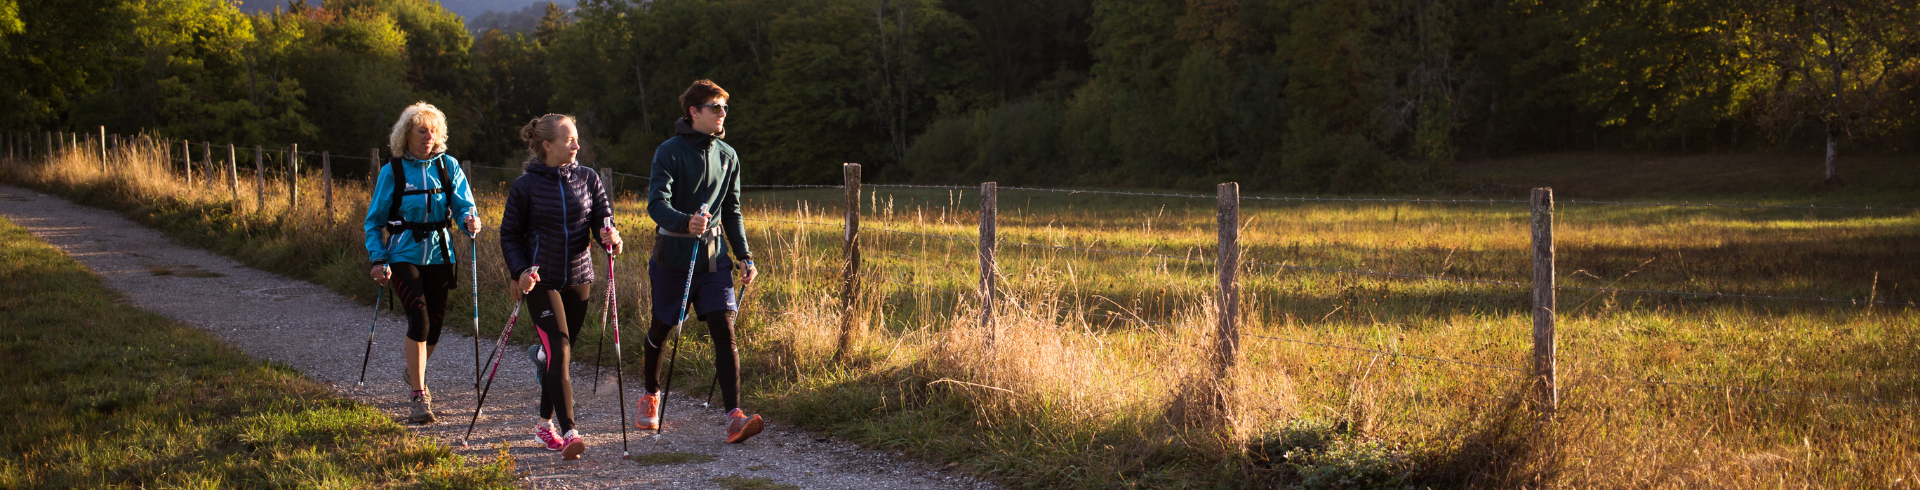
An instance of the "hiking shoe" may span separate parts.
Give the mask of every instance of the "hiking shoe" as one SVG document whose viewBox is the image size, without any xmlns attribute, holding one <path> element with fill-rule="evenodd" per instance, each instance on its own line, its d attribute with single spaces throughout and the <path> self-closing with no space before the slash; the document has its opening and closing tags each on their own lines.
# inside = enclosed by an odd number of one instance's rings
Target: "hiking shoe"
<svg viewBox="0 0 1920 490">
<path fill-rule="evenodd" d="M 542 422 L 536 425 L 535 431 L 536 439 L 543 444 L 548 451 L 561 451 L 565 446 L 561 438 L 557 436 L 550 423 Z"/>
<path fill-rule="evenodd" d="M 586 450 L 586 444 L 582 436 L 578 434 L 577 430 L 569 430 L 561 440 L 563 447 L 561 454 L 563 460 L 577 460 Z"/>
<path fill-rule="evenodd" d="M 546 373 L 546 364 L 547 358 L 541 345 L 540 344 L 530 345 L 527 352 L 536 374 L 535 381 L 536 386 L 542 384 Z"/>
<path fill-rule="evenodd" d="M 748 417 L 741 409 L 735 408 L 727 414 L 726 443 L 740 443 L 761 432 L 764 427 L 764 422 L 758 414 Z"/>
<path fill-rule="evenodd" d="M 415 424 L 429 424 L 434 423 L 436 419 L 432 411 L 430 393 L 424 392 L 417 392 L 411 397 L 412 409 L 408 422 Z"/>
<path fill-rule="evenodd" d="M 639 429 L 655 430 L 660 428 L 659 410 L 662 397 L 659 393 L 647 393 L 641 397 L 638 403 L 638 415 L 636 425 Z"/>
</svg>

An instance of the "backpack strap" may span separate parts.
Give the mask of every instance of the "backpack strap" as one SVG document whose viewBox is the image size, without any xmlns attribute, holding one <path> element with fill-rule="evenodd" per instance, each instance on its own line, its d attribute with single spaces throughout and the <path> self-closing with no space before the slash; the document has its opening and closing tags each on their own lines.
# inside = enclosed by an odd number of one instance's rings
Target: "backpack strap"
<svg viewBox="0 0 1920 490">
<path fill-rule="evenodd" d="M 427 195 L 451 192 L 449 175 L 444 161 L 440 161 L 441 185 L 433 189 L 407 190 L 405 171 L 401 168 L 403 160 L 399 157 L 390 157 L 385 166 L 393 177 L 392 197 L 390 200 L 386 228 L 389 234 L 396 235 L 404 231 L 415 231 L 414 242 L 423 241 L 427 232 L 443 230 L 452 225 L 450 205 L 446 210 L 447 217 L 436 221 L 424 222 L 406 222 L 401 215 L 400 202 L 404 196 L 415 195 Z M 432 200 L 428 200 L 430 210 Z"/>
</svg>

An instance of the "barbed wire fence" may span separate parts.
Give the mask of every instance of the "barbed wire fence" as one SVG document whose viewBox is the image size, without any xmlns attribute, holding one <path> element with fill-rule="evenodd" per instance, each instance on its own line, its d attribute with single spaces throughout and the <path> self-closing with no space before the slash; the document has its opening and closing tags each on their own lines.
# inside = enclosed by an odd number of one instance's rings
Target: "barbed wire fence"
<svg viewBox="0 0 1920 490">
<path fill-rule="evenodd" d="M 1563 290 L 1654 295 L 1750 301 L 1777 301 L 1912 308 L 1920 305 L 1915 302 L 1873 298 L 1820 297 L 1709 291 L 1557 285 L 1553 271 L 1552 216 L 1555 204 L 1548 189 L 1535 190 L 1535 200 L 1478 199 L 1421 199 L 1239 196 L 1225 190 L 1221 196 L 1192 194 L 1022 187 L 919 185 L 848 183 L 836 186 L 762 186 L 766 188 L 825 188 L 852 189 L 848 210 L 862 208 L 857 192 L 861 187 L 973 191 L 982 201 L 982 220 L 991 220 L 994 194 L 999 190 L 1185 199 L 1219 199 L 1224 210 L 1235 207 L 1229 200 L 1283 202 L 1528 205 L 1535 231 L 1533 249 L 1545 252 L 1537 257 L 1534 281 L 1410 273 L 1283 262 L 1245 261 L 1225 267 L 1264 268 L 1365 276 L 1404 281 L 1434 281 L 1529 290 L 1535 295 L 1536 345 L 1533 366 L 1517 368 L 1414 353 L 1249 333 L 1243 337 L 1315 347 L 1375 354 L 1436 363 L 1448 363 L 1531 377 L 1543 411 L 1557 409 L 1559 383 L 1575 380 L 1629 383 L 1728 393 L 1760 393 L 1879 404 L 1914 405 L 1916 401 L 1745 386 L 1735 384 L 1680 381 L 1651 376 L 1633 377 L 1585 374 L 1559 376 L 1553 343 L 1555 292 Z M 1011 241 L 983 242 L 981 236 L 992 236 L 993 222 L 983 221 L 981 235 L 965 236 L 850 224 L 859 218 L 850 216 L 849 223 L 782 220 L 754 220 L 802 226 L 847 228 L 844 247 L 857 250 L 860 230 L 938 241 L 980 244 L 983 249 L 1004 246 L 1139 257 L 1224 267 L 1222 258 L 1109 249 L 1081 246 Z M 1574 200 L 1559 204 L 1590 206 L 1652 206 L 1879 212 L 1911 212 L 1917 208 L 1898 206 L 1802 206 L 1680 202 L 1676 203 Z M 1132 316 L 1089 311 L 1082 314 L 1111 320 L 1161 326 L 1166 324 Z M 980 300 L 997 296 L 990 290 L 960 291 L 940 289 L 947 296 Z M 992 284 L 984 279 L 1000 272 L 983 268 L 981 285 Z M 1222 335 L 1230 335 L 1238 330 L 1222 325 Z M 1222 283 L 1219 290 L 1234 291 L 1234 284 Z M 849 282 L 870 276 L 842 277 Z M 1223 233 L 1231 225 L 1221 222 Z"/>
<path fill-rule="evenodd" d="M 1530 370 L 1405 352 L 1259 334 L 1240 334 L 1233 315 L 1221 315 L 1218 334 L 1236 344 L 1243 337 L 1514 373 L 1531 377 L 1543 410 L 1555 410 L 1559 382 L 1574 379 L 1625 382 L 1719 392 L 1767 393 L 1807 398 L 1909 406 L 1920 401 L 1668 380 L 1652 377 L 1628 377 L 1588 374 L 1559 378 L 1554 343 L 1556 291 L 1565 290 L 1738 300 L 1840 304 L 1859 306 L 1920 307 L 1920 303 L 1872 298 L 1848 298 L 1558 285 L 1554 270 L 1552 223 L 1555 206 L 1550 189 L 1534 189 L 1530 200 L 1240 196 L 1237 184 L 1222 184 L 1219 195 L 1030 187 L 1000 187 L 990 182 L 980 186 L 864 184 L 859 180 L 858 164 L 846 164 L 846 182 L 840 185 L 765 184 L 741 185 L 747 189 L 843 189 L 847 197 L 845 223 L 747 219 L 760 222 L 843 228 L 843 255 L 853 266 L 837 269 L 760 265 L 766 269 L 837 273 L 850 291 L 857 291 L 862 280 L 884 281 L 958 299 L 969 298 L 990 306 L 999 295 L 990 278 L 1000 274 L 993 253 L 999 245 L 1172 260 L 1213 266 L 1222 273 L 1215 300 L 1237 305 L 1239 292 L 1235 272 L 1243 268 L 1267 268 L 1365 276 L 1411 281 L 1433 281 L 1532 289 L 1535 323 L 1534 354 Z M 1531 282 L 1240 260 L 1237 242 L 1239 201 L 1273 202 L 1528 205 L 1532 219 L 1535 272 Z M 998 190 L 1181 199 L 1214 199 L 1219 205 L 1220 252 L 1213 258 L 998 240 L 995 232 L 996 198 Z M 177 170 L 190 185 L 217 186 L 222 176 L 238 203 L 243 151 L 252 157 L 257 209 L 264 208 L 269 177 L 287 186 L 288 210 L 298 209 L 300 180 L 319 181 L 324 187 L 325 209 L 332 216 L 334 183 L 370 187 L 383 161 L 379 148 L 370 149 L 367 157 L 299 150 L 296 144 L 278 150 L 161 139 L 149 135 L 127 136 L 108 134 L 103 127 L 98 135 L 61 132 L 17 132 L 6 138 L 8 158 L 27 159 L 69 151 L 98 151 L 104 166 L 111 151 L 140 145 L 163 154 L 169 171 Z M 867 226 L 866 231 L 978 245 L 982 255 L 979 285 L 971 292 L 929 286 L 859 269 L 861 187 L 976 191 L 982 208 L 979 235 L 969 237 Z M 1901 206 L 1806 206 L 1721 203 L 1566 200 L 1560 205 L 1876 212 L 1913 212 L 1920 208 Z M 332 158 L 367 161 L 368 180 L 333 178 Z M 1092 311 L 1083 314 L 1117 321 L 1166 326 L 1134 315 L 1117 315 Z M 322 167 L 319 176 L 301 172 L 302 157 L 319 157 Z M 617 172 L 603 166 L 598 172 L 611 177 L 646 181 L 648 177 Z M 463 162 L 466 167 L 510 172 L 522 169 Z M 994 329 L 991 308 L 983 308 L 982 326 Z M 1215 362 L 1230 362 L 1231 351 Z M 171 152 L 176 147 L 183 151 L 177 160 Z M 225 146 L 225 158 L 219 158 L 219 146 Z"/>
</svg>

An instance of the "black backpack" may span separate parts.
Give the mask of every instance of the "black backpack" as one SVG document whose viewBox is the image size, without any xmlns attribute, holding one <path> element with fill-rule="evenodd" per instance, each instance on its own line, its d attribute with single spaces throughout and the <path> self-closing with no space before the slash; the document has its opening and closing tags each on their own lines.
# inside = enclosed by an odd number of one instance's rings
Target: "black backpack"
<svg viewBox="0 0 1920 490">
<path fill-rule="evenodd" d="M 413 238 L 417 242 L 423 242 L 427 233 L 444 230 L 452 226 L 450 206 L 444 207 L 445 217 L 439 220 L 426 222 L 407 222 L 401 217 L 400 202 L 405 195 L 451 194 L 450 175 L 445 161 L 435 157 L 441 185 L 433 189 L 406 190 L 407 182 L 405 172 L 400 169 L 403 160 L 398 157 L 390 157 L 384 167 L 392 177 L 393 190 L 389 204 L 385 229 L 391 235 L 397 235 L 402 232 L 410 230 L 415 232 Z M 458 267 L 453 267 L 454 272 L 448 286 L 449 290 L 458 286 Z M 445 251 L 449 263 L 454 262 L 451 241 Z M 432 215 L 430 198 L 428 204 L 428 216 Z"/>
</svg>

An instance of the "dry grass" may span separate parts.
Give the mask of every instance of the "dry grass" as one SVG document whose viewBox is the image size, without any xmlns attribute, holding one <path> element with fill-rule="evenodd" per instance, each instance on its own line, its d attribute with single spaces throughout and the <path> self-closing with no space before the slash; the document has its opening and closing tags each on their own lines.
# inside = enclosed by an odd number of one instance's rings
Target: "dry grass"
<svg viewBox="0 0 1920 490">
<path fill-rule="evenodd" d="M 1561 407 L 1551 421 L 1535 416 L 1516 372 L 1296 343 L 1310 341 L 1521 369 L 1531 348 L 1527 290 L 1508 286 L 1416 281 L 1249 265 L 1243 274 L 1241 353 L 1228 380 L 1215 380 L 1211 201 L 1002 192 L 1000 211 L 1002 300 L 991 333 L 979 321 L 973 192 L 878 189 L 863 203 L 865 284 L 849 351 L 836 353 L 841 323 L 839 227 L 752 221 L 747 232 L 768 279 L 748 290 L 742 317 L 749 404 L 783 418 L 876 445 L 969 464 L 974 471 L 1026 486 L 1113 487 L 1209 486 L 1912 487 L 1920 474 L 1920 444 L 1914 437 L 1920 317 L 1913 309 L 1564 290 L 1560 294 Z M 1561 285 L 1910 300 L 1920 269 L 1920 214 L 1567 206 L 1558 211 Z M 1242 231 L 1247 261 L 1525 282 L 1529 272 L 1525 207 L 1476 205 L 1248 205 Z M 112 174 L 70 154 L 52 163 L 9 163 L 5 178 L 136 211 L 232 255 L 351 293 L 366 289 L 357 208 L 328 220 L 310 210 L 232 208 L 224 193 L 186 187 L 147 156 L 129 155 Z M 750 193 L 747 216 L 769 220 L 838 223 L 839 190 Z M 644 253 L 620 259 L 623 318 L 642 319 Z M 503 277 L 493 237 L 481 237 L 482 297 L 498 298 Z M 1646 384 L 1635 379 L 1877 398 L 1889 403 Z M 711 356 L 691 341 L 682 374 L 686 386 L 704 384 Z M 623 200 L 616 209 L 628 230 L 651 229 L 640 202 Z M 1172 255 L 1188 260 L 1021 246 L 1017 242 Z M 489 298 L 483 328 L 494 335 L 509 305 Z M 498 194 L 482 194 L 484 216 L 498 216 Z M 885 232 L 878 228 L 960 237 L 954 240 Z M 364 190 L 348 190 L 341 202 L 364 203 Z"/>
</svg>

